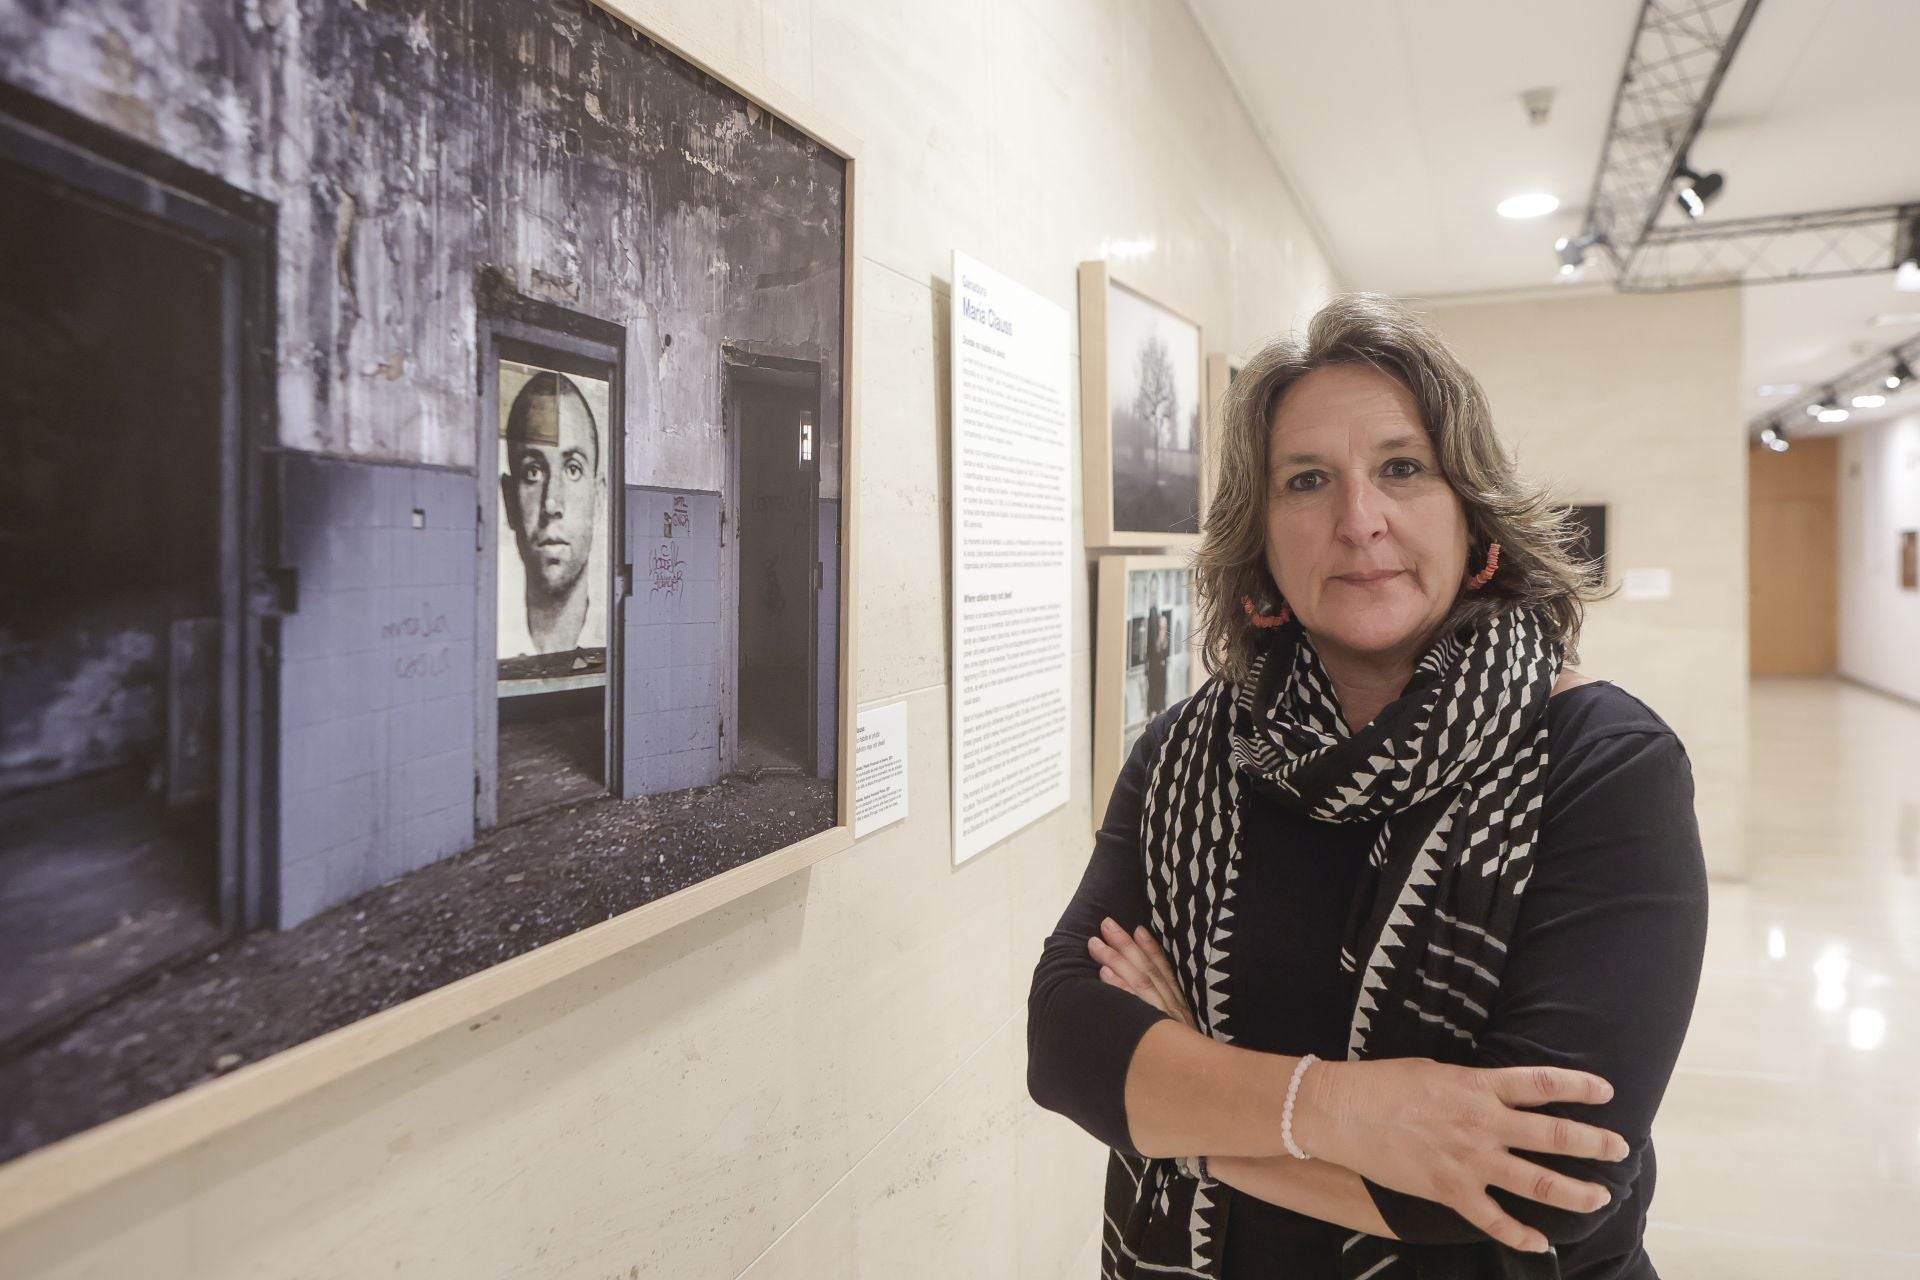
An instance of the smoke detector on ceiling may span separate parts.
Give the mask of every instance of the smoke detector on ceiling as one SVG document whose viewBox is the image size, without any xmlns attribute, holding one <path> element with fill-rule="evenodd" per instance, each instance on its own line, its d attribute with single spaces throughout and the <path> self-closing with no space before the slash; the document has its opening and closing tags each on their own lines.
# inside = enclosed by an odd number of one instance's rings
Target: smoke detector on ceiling
<svg viewBox="0 0 1920 1280">
<path fill-rule="evenodd" d="M 1521 95 L 1521 101 L 1526 111 L 1531 125 L 1537 127 L 1547 125 L 1556 92 L 1551 86 L 1526 90 Z"/>
</svg>

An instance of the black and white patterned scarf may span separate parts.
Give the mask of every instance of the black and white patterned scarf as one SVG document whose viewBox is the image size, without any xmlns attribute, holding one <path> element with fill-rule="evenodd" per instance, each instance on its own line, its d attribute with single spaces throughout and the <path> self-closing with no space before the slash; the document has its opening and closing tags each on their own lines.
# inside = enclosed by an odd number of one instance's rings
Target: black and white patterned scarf
<svg viewBox="0 0 1920 1280">
<path fill-rule="evenodd" d="M 1234 892 L 1243 856 L 1243 802 L 1252 788 L 1315 820 L 1352 823 L 1384 819 L 1347 927 L 1340 963 L 1353 992 L 1348 1058 L 1424 1057 L 1465 1063 L 1486 1023 L 1529 872 L 1541 820 L 1547 752 L 1546 705 L 1561 668 L 1561 655 L 1539 615 L 1518 608 L 1432 646 L 1399 699 L 1359 732 L 1349 732 L 1313 646 L 1294 625 L 1276 634 L 1239 685 L 1212 679 L 1174 719 L 1151 765 L 1140 828 L 1153 928 L 1204 1031 L 1220 1041 L 1235 1041 L 1234 950 L 1239 934 L 1271 923 L 1239 917 Z M 1192 1162 L 1125 1157 L 1116 1152 L 1108 1165 L 1102 1280 L 1218 1275 L 1232 1188 L 1196 1179 Z M 1344 1241 L 1340 1275 L 1347 1280 L 1490 1277 L 1542 1280 L 1559 1275 L 1556 1256 L 1522 1254 L 1497 1245 L 1421 1246 L 1355 1233 Z"/>
</svg>

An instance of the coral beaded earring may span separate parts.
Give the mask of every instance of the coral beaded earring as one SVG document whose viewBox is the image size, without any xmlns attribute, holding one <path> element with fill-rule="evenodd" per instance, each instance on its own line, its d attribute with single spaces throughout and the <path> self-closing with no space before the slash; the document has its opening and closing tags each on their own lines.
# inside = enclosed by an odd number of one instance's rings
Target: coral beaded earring
<svg viewBox="0 0 1920 1280">
<path fill-rule="evenodd" d="M 1282 626 L 1292 619 L 1290 607 L 1283 601 L 1277 614 L 1269 615 L 1258 612 L 1252 598 L 1243 596 L 1243 607 L 1253 627 L 1264 629 Z"/>
<path fill-rule="evenodd" d="M 1484 569 L 1468 580 L 1467 586 L 1468 590 L 1478 590 L 1486 586 L 1495 576 L 1499 564 L 1501 545 L 1497 542 L 1490 544 Z"/>
</svg>

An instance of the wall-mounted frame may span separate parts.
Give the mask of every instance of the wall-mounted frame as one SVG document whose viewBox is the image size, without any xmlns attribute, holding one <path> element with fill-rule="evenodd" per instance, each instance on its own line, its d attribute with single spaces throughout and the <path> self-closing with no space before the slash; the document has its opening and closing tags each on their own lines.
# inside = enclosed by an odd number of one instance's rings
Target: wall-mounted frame
<svg viewBox="0 0 1920 1280">
<path fill-rule="evenodd" d="M 1218 478 L 1219 458 L 1224 428 L 1224 408 L 1228 390 L 1241 371 L 1241 363 L 1225 353 L 1216 352 L 1208 354 L 1206 362 L 1207 430 L 1205 443 L 1207 452 L 1204 462 L 1203 510 L 1211 500 Z"/>
<path fill-rule="evenodd" d="M 1099 557 L 1095 593 L 1095 675 L 1092 815 L 1097 829 L 1121 767 L 1147 724 L 1157 715 L 1202 686 L 1206 677 L 1196 642 L 1193 575 L 1187 555 L 1112 554 Z"/>
<path fill-rule="evenodd" d="M 1204 511 L 1208 454 L 1204 334 L 1198 321 L 1116 278 L 1103 261 L 1089 261 L 1079 267 L 1082 432 L 1085 538 L 1088 547 L 1159 548 L 1197 545 Z"/>
<path fill-rule="evenodd" d="M 247 443 L 220 485 L 228 649 L 268 655 L 257 688 L 199 660 L 201 633 L 173 637 L 184 670 L 215 672 L 258 739 L 225 738 L 235 777 L 261 776 L 221 820 L 259 845 L 256 874 L 220 871 L 216 905 L 222 971 L 237 974 L 250 946 L 280 946 L 414 893 L 414 921 L 453 919 L 465 959 L 421 981 L 367 981 L 368 1004 L 333 1007 L 311 1031 L 230 1046 L 217 1000 L 179 1048 L 192 1073 L 146 1083 L 86 1049 L 89 1018 L 124 1033 L 152 988 L 200 989 L 200 968 L 107 994 L 0 1066 L 0 1102 L 38 1111 L 62 1089 L 112 1095 L 101 1110 L 0 1153 L 0 1233 L 805 868 L 852 844 L 859 388 L 853 279 L 859 257 L 858 144 L 781 91 L 587 0 L 541 0 L 536 6 L 485 7 L 426 34 L 444 69 L 474 48 L 522 48 L 505 27 L 524 22 L 543 106 L 505 131 L 552 129 L 552 142 L 502 148 L 546 165 L 537 184 L 479 145 L 459 181 L 514 188 L 515 198 L 401 201 L 308 237 L 252 210 L 265 269 L 226 294 L 265 309 L 229 317 L 216 336 L 240 347 L 220 439 Z M 721 848 L 622 889 L 513 870 L 511 846 L 539 822 L 574 823 L 663 796 L 734 796 L 757 785 L 807 792 L 816 802 L 774 847 Z M 29 87 L 0 94 L 0 142 L 70 138 L 74 171 L 94 174 L 135 211 L 179 205 L 214 240 L 229 233 L 208 210 L 220 163 L 251 176 L 251 158 L 166 153 L 128 142 L 73 111 L 57 62 L 24 69 L 0 59 L 0 75 Z M 534 750 L 575 754 L 590 793 L 535 804 L 503 832 L 501 704 L 571 699 L 599 731 L 584 747 L 562 727 Z M 320 417 L 275 422 L 272 354 L 304 316 L 350 304 L 354 342 L 396 323 L 392 361 L 336 358 L 321 368 Z M 754 216 L 793 216 L 806 234 L 737 233 L 788 256 L 712 282 L 705 249 L 676 255 L 608 244 L 608 236 L 737 234 L 698 207 L 709 181 L 773 191 Z M 674 209 L 549 226 L 552 236 L 485 220 L 528 216 L 544 190 L 569 207 L 570 184 L 623 182 L 676 192 Z M 621 126 L 653 94 L 650 110 L 695 131 L 709 115 L 728 130 L 727 165 L 680 146 L 644 162 L 614 153 L 649 136 Z M 341 57 L 367 45 L 407 48 L 359 27 L 387 18 L 341 0 L 313 16 L 340 36 L 289 47 L 259 32 L 259 59 Z M 568 562 L 569 529 L 529 491 L 572 458 L 593 485 L 593 549 Z M 710 313 L 617 296 L 622 269 L 679 260 L 696 265 Z M 497 127 L 529 100 L 509 83 L 520 63 L 476 54 L 468 95 L 416 104 L 382 89 L 391 111 L 453 110 L 494 92 Z M 597 48 L 570 65 L 603 77 L 593 109 L 543 61 L 544 7 L 566 9 L 571 31 Z M 739 632 L 764 629 L 743 610 L 772 610 L 796 629 L 791 668 L 754 670 Z M 395 168 L 341 191 L 441 180 L 372 143 L 326 162 Z M 395 246 L 460 246 L 452 275 L 385 271 Z M 196 799 L 200 738 L 181 734 L 176 800 Z M 480 882 L 514 885 L 521 905 L 481 894 L 422 901 L 419 885 L 464 895 Z M 383 217 L 480 218 L 440 236 Z M 215 68 L 168 65 L 142 83 L 192 84 Z M 324 304 L 274 296 L 274 279 L 329 291 Z M 530 902 L 552 909 L 549 931 L 504 921 Z M 648 181 L 646 163 L 689 165 L 690 180 Z M 569 624 L 577 581 L 598 623 Z M 0 146 L 0 177 L 23 171 L 22 152 Z M 810 307 L 803 324 L 780 329 L 781 308 Z M 384 121 L 361 111 L 362 136 L 378 140 Z M 163 40 L 140 54 L 164 63 L 177 51 Z M 317 366 L 294 361 L 279 376 L 311 379 Z M 769 289 L 728 311 L 724 293 Z M 348 799 L 369 774 L 377 779 L 363 804 Z M 356 985 L 316 963 L 331 988 Z M 310 393 L 281 386 L 282 407 Z M 257 411 L 262 439 L 241 431 Z"/>
<path fill-rule="evenodd" d="M 1596 587 L 1604 587 L 1608 578 L 1608 506 L 1603 503 L 1573 504 L 1566 509 L 1579 535 L 1568 549 L 1576 561 L 1587 566 L 1592 584 Z"/>
</svg>

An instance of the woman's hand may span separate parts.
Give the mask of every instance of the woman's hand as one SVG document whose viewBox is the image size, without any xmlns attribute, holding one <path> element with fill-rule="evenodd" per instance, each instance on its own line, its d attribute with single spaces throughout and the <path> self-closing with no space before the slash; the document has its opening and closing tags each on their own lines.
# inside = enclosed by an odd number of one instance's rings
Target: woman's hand
<svg viewBox="0 0 1920 1280">
<path fill-rule="evenodd" d="M 1179 982 L 1151 932 L 1144 925 L 1130 934 L 1109 917 L 1102 920 L 1100 935 L 1089 939 L 1089 953 L 1101 967 L 1100 976 L 1104 982 L 1128 991 L 1194 1030 L 1198 1030 L 1197 1021 L 1189 1007 Z"/>
<path fill-rule="evenodd" d="M 1420 1058 L 1315 1063 L 1309 1067 L 1295 1108 L 1295 1139 L 1310 1156 L 1340 1164 L 1382 1186 L 1447 1205 L 1495 1241 L 1516 1249 L 1537 1252 L 1549 1245 L 1544 1235 L 1509 1216 L 1487 1192 L 1493 1186 L 1553 1207 L 1580 1213 L 1594 1212 L 1609 1204 L 1610 1193 L 1600 1185 L 1563 1176 L 1520 1157 L 1515 1151 L 1540 1152 L 1582 1159 L 1616 1161 L 1629 1154 L 1627 1141 L 1610 1131 L 1566 1119 L 1519 1110 L 1554 1103 L 1600 1104 L 1612 1097 L 1609 1083 L 1589 1073 L 1550 1067 L 1467 1068 Z"/>
</svg>

